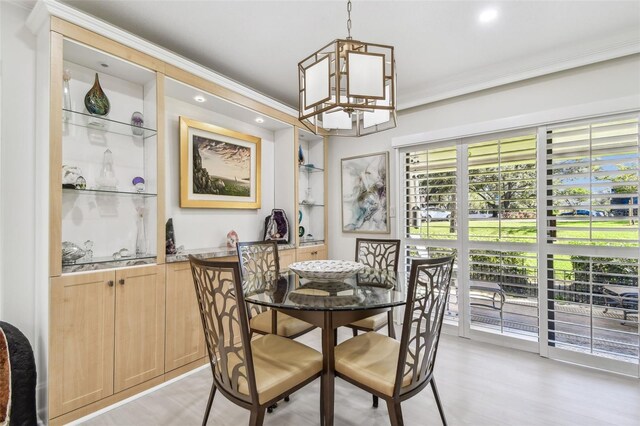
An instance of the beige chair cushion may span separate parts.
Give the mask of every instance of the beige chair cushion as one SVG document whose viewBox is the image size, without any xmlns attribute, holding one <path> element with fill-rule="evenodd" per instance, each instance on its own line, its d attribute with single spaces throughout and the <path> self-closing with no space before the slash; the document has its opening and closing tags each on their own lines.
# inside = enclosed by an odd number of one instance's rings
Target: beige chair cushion
<svg viewBox="0 0 640 426">
<path fill-rule="evenodd" d="M 256 385 L 261 405 L 291 389 L 321 371 L 323 359 L 319 352 L 303 344 L 287 338 L 271 334 L 267 334 L 251 341 L 254 368 L 256 377 Z M 242 379 L 239 384 L 239 392 L 249 396 L 248 381 Z"/>
<path fill-rule="evenodd" d="M 314 326 L 308 323 L 280 312 L 277 312 L 277 333 L 278 335 L 287 337 L 295 335 L 314 328 Z M 272 333 L 272 312 L 269 310 L 255 316 L 250 319 L 250 328 L 259 332 L 266 334 Z"/>
<path fill-rule="evenodd" d="M 344 342 L 335 347 L 335 368 L 337 372 L 385 395 L 392 396 L 394 388 L 400 346 L 400 342 L 382 334 L 373 332 L 367 332 Z M 402 386 L 407 386 L 410 382 L 411 376 L 407 375 L 403 381 Z"/>
<path fill-rule="evenodd" d="M 388 312 L 384 312 L 355 322 L 354 322 L 349 325 L 354 326 L 361 328 L 374 331 L 380 329 L 388 323 Z"/>
</svg>

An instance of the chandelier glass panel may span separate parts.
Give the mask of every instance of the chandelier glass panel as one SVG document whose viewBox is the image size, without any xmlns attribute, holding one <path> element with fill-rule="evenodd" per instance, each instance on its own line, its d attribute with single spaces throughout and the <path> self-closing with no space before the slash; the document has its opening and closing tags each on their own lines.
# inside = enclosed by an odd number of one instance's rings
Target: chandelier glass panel
<svg viewBox="0 0 640 426">
<path fill-rule="evenodd" d="M 393 46 L 362 42 L 350 38 L 350 18 L 348 22 L 349 36 L 345 39 L 337 39 L 301 61 L 298 66 L 299 82 L 299 120 L 314 133 L 337 136 L 362 136 L 396 127 L 396 73 Z"/>
</svg>

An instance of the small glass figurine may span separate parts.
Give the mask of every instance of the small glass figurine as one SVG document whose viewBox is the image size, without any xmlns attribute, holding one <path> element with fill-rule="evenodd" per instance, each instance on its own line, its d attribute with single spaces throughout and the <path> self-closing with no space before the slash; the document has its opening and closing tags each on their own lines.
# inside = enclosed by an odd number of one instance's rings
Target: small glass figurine
<svg viewBox="0 0 640 426">
<path fill-rule="evenodd" d="M 144 192 L 145 188 L 145 182 L 144 178 L 138 176 L 133 178 L 132 183 L 135 188 L 136 192 Z"/>
<path fill-rule="evenodd" d="M 97 180 L 98 186 L 102 189 L 116 190 L 117 181 L 114 170 L 113 161 L 113 153 L 108 149 L 104 152 L 101 173 Z"/>
<path fill-rule="evenodd" d="M 142 136 L 144 135 L 144 131 L 143 127 L 144 125 L 144 117 L 142 113 L 136 111 L 132 114 L 131 119 L 132 132 L 134 136 Z"/>
</svg>

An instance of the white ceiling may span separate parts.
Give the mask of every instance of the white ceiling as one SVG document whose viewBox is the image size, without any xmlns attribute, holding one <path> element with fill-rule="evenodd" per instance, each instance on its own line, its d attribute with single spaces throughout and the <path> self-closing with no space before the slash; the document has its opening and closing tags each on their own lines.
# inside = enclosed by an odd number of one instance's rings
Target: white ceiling
<svg viewBox="0 0 640 426">
<path fill-rule="evenodd" d="M 355 0 L 352 13 L 352 36 L 356 39 L 395 46 L 398 75 L 398 102 L 401 109 L 465 93 L 597 61 L 640 52 L 640 1 L 383 1 Z M 346 37 L 346 1 L 118 1 L 91 1 L 67 0 L 66 3 L 184 56 L 297 109 L 297 65 L 299 61 L 334 39 Z M 478 14 L 488 7 L 495 7 L 500 15 L 492 24 L 480 24 Z"/>
</svg>

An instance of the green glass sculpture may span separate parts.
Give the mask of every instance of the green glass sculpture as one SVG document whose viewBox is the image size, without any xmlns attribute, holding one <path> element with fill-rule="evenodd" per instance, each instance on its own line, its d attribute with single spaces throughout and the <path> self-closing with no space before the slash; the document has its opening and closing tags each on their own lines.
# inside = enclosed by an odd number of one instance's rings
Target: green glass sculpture
<svg viewBox="0 0 640 426">
<path fill-rule="evenodd" d="M 88 112 L 94 115 L 105 116 L 109 113 L 110 109 L 110 104 L 109 100 L 100 85 L 98 74 L 96 72 L 94 84 L 85 96 L 84 101 L 85 106 Z"/>
</svg>

